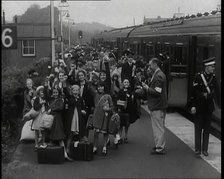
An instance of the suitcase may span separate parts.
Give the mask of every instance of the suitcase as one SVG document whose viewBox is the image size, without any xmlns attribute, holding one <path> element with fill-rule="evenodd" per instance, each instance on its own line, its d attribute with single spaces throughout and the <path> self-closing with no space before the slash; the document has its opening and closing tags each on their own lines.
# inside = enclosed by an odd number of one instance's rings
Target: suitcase
<svg viewBox="0 0 224 179">
<path fill-rule="evenodd" d="M 37 150 L 37 157 L 38 163 L 43 164 L 61 164 L 63 163 L 65 159 L 64 156 L 64 148 L 61 146 L 47 146 L 46 148 L 42 148 L 38 147 Z"/>
<path fill-rule="evenodd" d="M 78 142 L 78 144 L 75 148 L 74 143 L 73 141 L 70 145 L 70 151 L 69 156 L 75 160 L 78 160 L 89 161 L 93 160 L 93 144 L 89 142 Z"/>
</svg>

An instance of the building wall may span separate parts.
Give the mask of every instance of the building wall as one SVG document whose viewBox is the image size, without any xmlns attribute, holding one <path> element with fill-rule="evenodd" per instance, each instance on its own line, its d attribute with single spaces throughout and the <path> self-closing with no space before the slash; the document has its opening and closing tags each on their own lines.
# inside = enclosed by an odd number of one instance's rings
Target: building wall
<svg viewBox="0 0 224 179">
<path fill-rule="evenodd" d="M 51 57 L 51 41 L 47 40 L 36 40 L 35 45 L 35 50 L 36 56 L 30 57 L 23 57 L 22 54 L 22 41 L 20 40 L 18 40 L 17 45 L 17 49 L 6 50 L 2 50 L 4 54 L 3 60 L 7 66 L 20 66 L 20 67 L 28 65 L 33 63 L 34 61 L 44 57 Z"/>
</svg>

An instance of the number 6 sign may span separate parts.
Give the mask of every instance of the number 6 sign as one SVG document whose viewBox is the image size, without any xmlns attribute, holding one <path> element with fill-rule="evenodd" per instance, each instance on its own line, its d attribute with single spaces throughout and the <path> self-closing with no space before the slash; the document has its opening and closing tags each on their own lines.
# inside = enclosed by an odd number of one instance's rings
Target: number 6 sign
<svg viewBox="0 0 224 179">
<path fill-rule="evenodd" d="M 16 49 L 17 47 L 17 30 L 16 26 L 2 26 L 2 48 L 5 49 Z"/>
</svg>

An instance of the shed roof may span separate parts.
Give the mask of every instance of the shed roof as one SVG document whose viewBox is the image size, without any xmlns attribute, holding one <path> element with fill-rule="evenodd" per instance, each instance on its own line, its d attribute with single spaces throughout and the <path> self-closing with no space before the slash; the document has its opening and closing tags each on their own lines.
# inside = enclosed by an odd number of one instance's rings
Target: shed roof
<svg viewBox="0 0 224 179">
<path fill-rule="evenodd" d="M 51 36 L 51 31 L 50 24 L 48 23 L 18 23 L 17 26 L 17 37 L 20 38 L 50 38 Z"/>
</svg>

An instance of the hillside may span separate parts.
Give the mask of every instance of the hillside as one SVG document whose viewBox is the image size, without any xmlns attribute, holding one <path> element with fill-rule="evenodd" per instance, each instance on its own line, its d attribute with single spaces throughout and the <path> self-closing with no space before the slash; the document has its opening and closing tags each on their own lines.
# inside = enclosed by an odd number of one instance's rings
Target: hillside
<svg viewBox="0 0 224 179">
<path fill-rule="evenodd" d="M 94 22 L 90 23 L 82 22 L 83 23 L 78 23 L 74 25 L 71 25 L 71 42 L 76 44 L 81 42 L 78 38 L 78 32 L 79 30 L 83 31 L 83 36 L 82 43 L 84 43 L 91 42 L 91 38 L 96 34 L 102 31 L 106 30 L 110 30 L 113 28 L 97 22 Z M 27 9 L 25 13 L 17 18 L 18 19 L 18 23 L 34 23 L 32 22 L 39 23 L 50 23 L 50 6 L 48 6 L 44 8 L 40 8 L 40 6 L 33 4 Z M 56 36 L 60 36 L 60 28 L 59 15 L 59 11 L 57 7 L 55 7 L 55 19 L 55 26 Z M 66 43 L 68 43 L 68 22 L 64 19 L 63 26 L 63 34 L 65 42 Z"/>
</svg>

